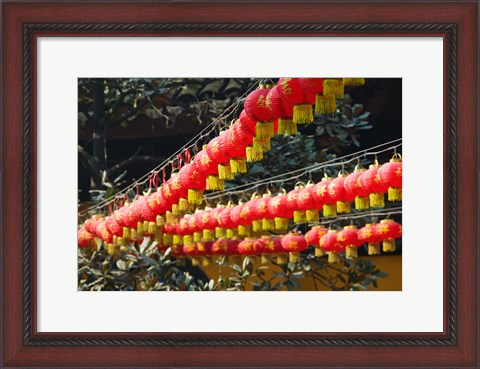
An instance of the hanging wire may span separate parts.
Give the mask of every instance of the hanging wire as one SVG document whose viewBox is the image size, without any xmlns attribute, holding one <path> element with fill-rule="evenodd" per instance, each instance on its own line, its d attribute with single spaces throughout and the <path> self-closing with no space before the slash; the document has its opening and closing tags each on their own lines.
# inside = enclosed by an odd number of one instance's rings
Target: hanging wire
<svg viewBox="0 0 480 369">
<path fill-rule="evenodd" d="M 370 148 L 366 150 L 362 150 L 342 157 L 329 160 L 321 163 L 317 163 L 306 167 L 294 170 L 271 177 L 233 187 L 204 196 L 205 199 L 211 200 L 222 197 L 227 193 L 231 195 L 234 194 L 243 193 L 247 188 L 252 190 L 267 184 L 270 185 L 281 182 L 285 182 L 292 181 L 314 171 L 326 170 L 327 168 L 341 165 L 343 166 L 357 161 L 359 156 L 365 156 L 376 155 L 383 152 L 396 149 L 402 145 L 402 139 L 400 138 Z M 366 151 L 389 145 L 395 144 L 396 142 L 398 144 L 376 151 Z M 291 177 L 284 178 L 284 177 L 289 176 Z"/>
<path fill-rule="evenodd" d="M 310 223 L 308 224 L 315 225 L 319 225 L 332 224 L 339 221 L 350 220 L 371 217 L 369 218 L 374 218 L 380 216 L 388 216 L 398 214 L 402 214 L 402 208 L 400 205 L 399 207 L 387 208 L 379 210 L 375 210 L 371 209 L 367 212 L 361 212 L 353 214 L 349 214 L 335 217 L 321 217 L 319 221 Z"/>
<path fill-rule="evenodd" d="M 164 168 L 173 163 L 177 156 L 179 154 L 183 152 L 187 149 L 192 149 L 196 146 L 198 141 L 204 137 L 208 137 L 213 132 L 217 129 L 220 123 L 226 124 L 225 122 L 236 112 L 238 107 L 249 93 L 255 88 L 262 79 L 256 79 L 254 83 L 231 105 L 225 109 L 225 111 L 216 118 L 178 150 L 165 160 L 142 177 L 123 189 L 117 193 L 115 197 L 107 200 L 104 200 L 78 213 L 79 216 L 83 216 L 94 211 L 104 207 L 113 202 L 118 198 L 122 197 L 138 185 L 142 186 L 149 182 L 150 178 L 155 171 L 160 171 Z"/>
</svg>

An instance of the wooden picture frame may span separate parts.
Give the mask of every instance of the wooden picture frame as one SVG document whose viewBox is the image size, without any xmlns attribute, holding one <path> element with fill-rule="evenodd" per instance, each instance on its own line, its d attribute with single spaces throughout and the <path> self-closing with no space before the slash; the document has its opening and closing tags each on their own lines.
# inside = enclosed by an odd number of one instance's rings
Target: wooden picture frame
<svg viewBox="0 0 480 369">
<path fill-rule="evenodd" d="M 478 27 L 478 2 L 357 2 L 343 1 L 335 3 L 309 2 L 201 2 L 169 3 L 167 2 L 126 2 L 2 2 L 2 173 L 1 312 L 2 334 L 1 365 L 5 367 L 86 367 L 173 367 L 263 367 L 333 367 L 391 367 L 478 367 L 478 254 Z M 444 331 L 440 333 L 133 333 L 41 333 L 36 331 L 36 82 L 36 38 L 42 35 L 61 36 L 294 36 L 399 36 L 418 37 L 439 36 L 444 38 L 444 267 Z"/>
</svg>

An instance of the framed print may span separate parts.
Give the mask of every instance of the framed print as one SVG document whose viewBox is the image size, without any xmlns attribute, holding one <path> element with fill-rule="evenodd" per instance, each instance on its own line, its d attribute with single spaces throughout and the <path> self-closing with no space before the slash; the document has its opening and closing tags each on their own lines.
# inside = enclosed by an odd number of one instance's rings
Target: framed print
<svg viewBox="0 0 480 369">
<path fill-rule="evenodd" d="M 439 367 L 478 367 L 478 2 L 470 2 L 230 2 L 13 2 L 2 2 L 2 263 L 2 367 Z"/>
</svg>

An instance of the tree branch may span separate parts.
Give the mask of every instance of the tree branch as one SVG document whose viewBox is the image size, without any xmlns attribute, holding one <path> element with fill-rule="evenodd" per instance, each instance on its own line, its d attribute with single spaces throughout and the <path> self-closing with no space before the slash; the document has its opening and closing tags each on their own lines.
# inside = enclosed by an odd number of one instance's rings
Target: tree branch
<svg viewBox="0 0 480 369">
<path fill-rule="evenodd" d="M 78 145 L 78 148 L 79 158 L 82 164 L 91 176 L 97 187 L 100 187 L 102 183 L 102 179 L 100 173 L 100 171 L 93 158 L 82 146 Z"/>
<path fill-rule="evenodd" d="M 153 156 L 143 155 L 138 155 L 142 149 L 143 148 L 139 148 L 134 154 L 134 155 L 123 161 L 119 163 L 107 170 L 107 176 L 108 178 L 112 178 L 115 176 L 129 165 L 137 161 L 147 161 L 155 163 L 160 163 L 164 161 L 166 159 L 162 158 Z"/>
</svg>

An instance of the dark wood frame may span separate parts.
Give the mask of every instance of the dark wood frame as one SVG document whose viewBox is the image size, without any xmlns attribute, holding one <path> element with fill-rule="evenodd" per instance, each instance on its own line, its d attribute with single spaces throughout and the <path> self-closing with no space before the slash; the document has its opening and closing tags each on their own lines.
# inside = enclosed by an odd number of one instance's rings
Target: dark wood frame
<svg viewBox="0 0 480 369">
<path fill-rule="evenodd" d="M 474 1 L 445 3 L 435 2 L 382 3 L 341 1 L 336 3 L 307 2 L 201 3 L 114 3 L 6 2 L 2 4 L 2 136 L 1 287 L 1 322 L 2 326 L 1 365 L 6 367 L 43 366 L 148 367 L 157 366 L 282 367 L 326 366 L 361 367 L 372 366 L 421 367 L 478 367 L 479 330 L 478 325 L 478 100 L 478 3 Z M 444 202 L 445 206 L 444 223 L 444 331 L 440 333 L 348 333 L 206 333 L 136 334 L 44 333 L 36 332 L 36 97 L 36 36 L 66 36 L 169 36 L 226 35 L 261 36 L 441 36 L 445 39 L 444 64 Z"/>
</svg>

